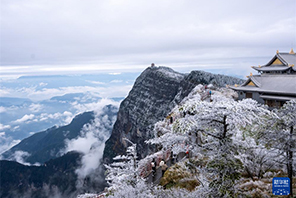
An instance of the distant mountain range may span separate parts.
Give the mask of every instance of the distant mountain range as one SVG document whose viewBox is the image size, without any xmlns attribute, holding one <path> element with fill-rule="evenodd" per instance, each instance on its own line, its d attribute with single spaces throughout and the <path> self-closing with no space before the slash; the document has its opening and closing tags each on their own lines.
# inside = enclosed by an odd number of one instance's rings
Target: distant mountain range
<svg viewBox="0 0 296 198">
<path fill-rule="evenodd" d="M 53 127 L 42 132 L 37 133 L 23 140 L 18 144 L 9 150 L 2 154 L 2 158 L 3 157 L 8 159 L 11 158 L 16 151 L 20 151 L 27 152 L 29 155 L 23 158 L 25 161 L 33 164 L 37 162 L 42 164 L 49 160 L 60 156 L 59 151 L 65 147 L 65 139 L 72 139 L 78 137 L 82 128 L 85 124 L 90 123 L 94 118 L 94 112 L 86 112 L 76 116 L 69 125 L 64 126 L 60 127 Z"/>
<path fill-rule="evenodd" d="M 18 197 L 34 197 L 36 198 L 53 197 L 56 195 L 61 197 L 65 193 L 69 198 L 69 195 L 76 192 L 76 184 L 77 176 L 75 173 L 75 171 L 80 164 L 79 163 L 80 159 L 82 155 L 76 152 L 70 152 L 61 157 L 48 161 L 44 165 L 40 166 L 26 166 L 22 164 L 12 161 L 2 160 L 0 161 L 1 173 L 0 182 L 1 180 L 0 197 L 7 197 L 11 198 Z"/>
<path fill-rule="evenodd" d="M 42 132 L 37 133 L 23 140 L 18 144 L 13 147 L 9 150 L 2 154 L 2 158 L 7 159 L 12 159 L 16 151 L 28 152 L 28 156 L 24 156 L 23 160 L 32 164 L 36 163 L 40 163 L 42 164 L 47 161 L 61 156 L 61 150 L 65 148 L 65 141 L 66 139 L 70 140 L 76 138 L 80 135 L 81 130 L 85 124 L 89 124 L 94 120 L 95 116 L 94 112 L 86 112 L 76 116 L 69 125 L 64 126 L 60 127 L 53 127 Z M 116 116 L 116 107 L 110 105 L 106 105 L 102 110 L 101 117 L 107 115 L 109 120 L 114 116 Z M 109 128 L 109 129 L 111 133 L 111 128 Z"/>
<path fill-rule="evenodd" d="M 100 97 L 96 94 L 87 92 L 83 93 L 73 93 L 60 96 L 55 96 L 49 99 L 36 102 L 32 101 L 28 98 L 0 97 L 0 154 L 7 150 L 7 147 L 2 145 L 9 145 L 14 140 L 19 141 L 37 132 L 42 131 L 53 126 L 62 126 L 68 124 L 77 113 L 94 110 L 99 103 L 106 100 Z M 109 98 L 110 102 L 119 102 L 125 98 L 122 97 Z"/>
<path fill-rule="evenodd" d="M 92 124 L 96 118 L 96 120 L 102 129 L 109 131 L 111 134 L 112 126 L 108 125 L 112 122 L 117 113 L 117 107 L 110 105 L 103 107 L 100 113 L 90 112 L 86 112 L 75 117 L 69 125 L 58 127 L 53 127 L 45 131 L 37 133 L 25 139 L 2 155 L 2 158 L 13 159 L 16 152 L 25 152 L 28 154 L 23 156 L 23 161 L 33 164 L 39 162 L 41 166 L 27 166 L 14 161 L 0 160 L 0 185 L 1 183 L 0 197 L 47 197 L 51 196 L 66 197 L 76 197 L 78 192 L 86 192 L 94 188 L 102 191 L 106 184 L 104 180 L 93 180 L 89 177 L 86 177 L 82 187 L 78 185 L 78 177 L 76 170 L 82 166 L 81 161 L 83 154 L 73 151 L 62 155 L 61 151 L 66 148 L 66 140 L 72 140 L 79 137 L 84 126 Z M 96 174 L 101 178 L 103 173 L 98 170 Z"/>
<path fill-rule="evenodd" d="M 4 107 L 16 105 L 16 106 L 26 104 L 26 103 L 28 104 L 33 102 L 29 99 L 25 98 L 21 98 L 5 97 L 0 97 L 0 106 L 3 106 Z"/>
</svg>

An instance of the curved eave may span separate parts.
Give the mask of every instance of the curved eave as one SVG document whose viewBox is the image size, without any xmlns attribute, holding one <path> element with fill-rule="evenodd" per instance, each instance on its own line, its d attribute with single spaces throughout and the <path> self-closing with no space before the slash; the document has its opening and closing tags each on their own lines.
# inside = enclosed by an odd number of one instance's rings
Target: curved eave
<svg viewBox="0 0 296 198">
<path fill-rule="evenodd" d="M 263 89 L 257 87 L 253 87 L 241 86 L 239 87 L 231 86 L 228 88 L 230 88 L 236 91 L 243 91 L 254 92 L 258 92 L 272 94 L 280 94 L 284 95 L 295 96 L 296 98 L 296 92 L 284 91 L 269 90 Z"/>
<path fill-rule="evenodd" d="M 228 87 L 230 88 L 237 91 L 251 91 L 256 92 L 260 90 L 260 88 L 256 87 L 242 86 L 237 87 L 233 86 Z"/>
<path fill-rule="evenodd" d="M 291 100 L 296 99 L 296 97 L 283 96 L 279 96 L 275 95 L 277 96 L 273 95 L 261 95 L 260 98 L 265 99 L 278 100 L 283 101 L 287 101 Z"/>
<path fill-rule="evenodd" d="M 290 69 L 291 67 L 286 66 L 282 66 L 276 67 L 268 66 L 270 67 L 254 67 L 252 68 L 258 71 L 286 71 Z"/>
</svg>

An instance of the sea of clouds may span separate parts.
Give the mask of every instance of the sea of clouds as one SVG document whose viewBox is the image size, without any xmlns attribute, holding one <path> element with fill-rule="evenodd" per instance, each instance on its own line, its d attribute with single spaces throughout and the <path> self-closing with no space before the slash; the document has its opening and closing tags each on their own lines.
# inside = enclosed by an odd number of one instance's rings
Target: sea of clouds
<svg viewBox="0 0 296 198">
<path fill-rule="evenodd" d="M 28 76 L 15 79 L 1 79 L 0 88 L 0 154 L 17 144 L 23 139 L 37 132 L 43 131 L 54 126 L 62 126 L 70 123 L 75 116 L 86 111 L 98 111 L 105 104 L 118 104 L 128 93 L 131 88 L 138 73 L 111 73 L 109 74 L 61 76 Z"/>
</svg>

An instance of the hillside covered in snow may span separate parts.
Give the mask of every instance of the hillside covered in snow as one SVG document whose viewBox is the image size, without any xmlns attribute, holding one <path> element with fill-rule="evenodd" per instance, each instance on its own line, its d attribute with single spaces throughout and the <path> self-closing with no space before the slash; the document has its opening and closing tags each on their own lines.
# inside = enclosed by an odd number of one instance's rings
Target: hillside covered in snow
<svg viewBox="0 0 296 198">
<path fill-rule="evenodd" d="M 295 190 L 295 155 L 296 100 L 288 102 L 280 109 L 271 110 L 251 99 L 236 101 L 236 93 L 226 88 L 219 88 L 211 85 L 207 86 L 199 84 L 187 96 L 168 113 L 166 118 L 156 123 L 153 129 L 154 137 L 145 142 L 157 149 L 141 160 L 136 151 L 138 145 L 128 139 L 123 139 L 128 146 L 126 155 L 120 155 L 114 158 L 114 162 L 106 167 L 108 172 L 106 179 L 109 184 L 109 188 L 99 195 L 105 197 L 272 197 L 272 177 L 289 177 L 294 182 L 293 186 Z M 99 197 L 95 194 L 79 195 L 79 198 L 92 197 Z"/>
</svg>

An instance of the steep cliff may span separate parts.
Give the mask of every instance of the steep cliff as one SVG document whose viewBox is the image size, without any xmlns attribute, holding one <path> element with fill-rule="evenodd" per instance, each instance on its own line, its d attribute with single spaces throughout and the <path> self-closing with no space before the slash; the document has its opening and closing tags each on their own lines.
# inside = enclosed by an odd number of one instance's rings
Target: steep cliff
<svg viewBox="0 0 296 198">
<path fill-rule="evenodd" d="M 197 84 L 215 84 L 218 86 L 224 86 L 227 84 L 231 84 L 240 83 L 241 80 L 237 78 L 221 75 L 217 75 L 201 71 L 193 71 L 189 74 L 185 75 L 166 67 L 149 67 L 137 78 L 135 83 L 127 98 L 125 98 L 121 104 L 111 136 L 106 142 L 103 157 L 105 162 L 110 162 L 115 155 L 123 154 L 128 143 L 126 143 L 122 138 L 127 138 L 137 144 L 138 153 L 140 158 L 146 157 L 150 149 L 144 142 L 145 140 L 149 139 L 153 136 L 152 131 L 155 123 L 167 116 L 171 109 L 190 93 L 190 92 Z"/>
<path fill-rule="evenodd" d="M 166 116 L 170 109 L 175 105 L 174 98 L 177 93 L 181 81 L 184 79 L 185 75 L 174 71 L 172 69 L 164 67 L 149 67 L 137 78 L 135 83 L 127 98 L 125 98 L 121 104 L 113 130 L 110 138 L 106 141 L 104 153 L 104 160 L 108 162 L 114 157 L 119 154 L 123 154 L 127 143 L 122 138 L 127 138 L 131 140 L 135 143 L 137 143 L 138 152 L 141 158 L 148 154 L 148 148 L 144 141 L 152 137 L 152 130 L 154 123 Z"/>
</svg>

